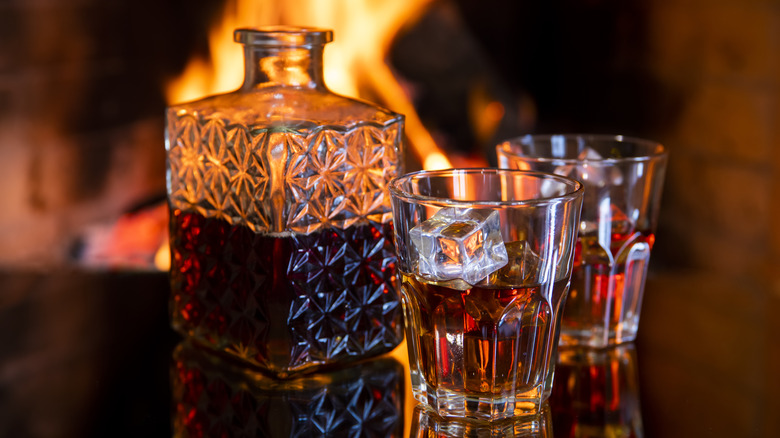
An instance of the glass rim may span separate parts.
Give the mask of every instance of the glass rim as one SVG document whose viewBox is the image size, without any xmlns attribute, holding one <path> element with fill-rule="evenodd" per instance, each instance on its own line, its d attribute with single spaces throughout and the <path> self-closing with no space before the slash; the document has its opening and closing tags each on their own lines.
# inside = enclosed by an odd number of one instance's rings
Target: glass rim
<svg viewBox="0 0 780 438">
<path fill-rule="evenodd" d="M 521 158 L 526 161 L 543 163 L 548 162 L 572 164 L 593 163 L 608 164 L 634 162 L 644 162 L 664 160 L 668 157 L 668 150 L 662 143 L 648 139 L 617 134 L 596 134 L 572 133 L 570 134 L 528 134 L 504 140 L 496 146 L 497 153 L 502 152 L 509 156 Z M 568 141 L 579 139 L 584 139 L 599 142 L 614 142 L 620 144 L 627 144 L 638 145 L 646 149 L 648 153 L 640 154 L 635 154 L 631 156 L 621 157 L 593 158 L 571 158 L 521 154 L 517 152 L 520 147 L 530 140 L 531 145 L 538 141 L 550 143 L 553 137 L 561 137 Z"/>
<path fill-rule="evenodd" d="M 259 46 L 298 47 L 306 47 L 319 45 L 323 45 L 332 41 L 333 37 L 333 30 L 321 28 L 280 25 L 274 26 L 265 26 L 236 28 L 233 33 L 234 41 L 241 44 Z"/>
<path fill-rule="evenodd" d="M 584 184 L 574 179 L 546 172 L 525 170 L 497 168 L 450 168 L 448 169 L 415 171 L 392 179 L 388 186 L 391 195 L 406 202 L 413 203 L 423 203 L 441 206 L 478 207 L 536 206 L 542 206 L 561 201 L 571 202 L 584 195 Z M 444 197 L 415 194 L 403 189 L 402 185 L 412 180 L 424 177 L 452 177 L 460 174 L 465 175 L 475 174 L 490 175 L 520 175 L 534 177 L 540 180 L 553 180 L 564 185 L 567 189 L 565 193 L 561 195 L 541 197 L 530 199 L 500 200 L 458 200 Z"/>
</svg>

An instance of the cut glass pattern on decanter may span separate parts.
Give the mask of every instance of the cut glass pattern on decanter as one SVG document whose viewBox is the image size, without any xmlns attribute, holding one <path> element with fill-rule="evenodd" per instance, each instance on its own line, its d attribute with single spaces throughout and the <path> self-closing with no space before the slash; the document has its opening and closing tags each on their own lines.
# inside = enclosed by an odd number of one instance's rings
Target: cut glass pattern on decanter
<svg viewBox="0 0 780 438">
<path fill-rule="evenodd" d="M 243 126 L 231 125 L 227 121 L 210 119 L 199 122 L 191 114 L 169 121 L 169 131 L 173 140 L 169 152 L 169 189 L 172 206 L 184 210 L 194 210 L 206 217 L 220 218 L 232 224 L 243 224 L 258 232 L 280 231 L 273 228 L 275 211 L 274 199 L 281 199 L 286 204 L 282 213 L 282 229 L 303 233 L 310 233 L 322 227 L 344 228 L 361 220 L 387 222 L 390 218 L 390 203 L 385 189 L 390 180 L 398 175 L 398 153 L 401 123 L 383 127 L 369 125 L 356 127 L 345 132 L 327 129 L 318 129 L 311 132 L 298 132 L 291 130 L 276 131 L 268 129 L 253 130 Z M 282 166 L 283 175 L 279 181 L 272 181 L 269 171 L 277 170 L 277 166 Z M 285 158 L 284 164 L 268 164 L 272 159 Z"/>
</svg>

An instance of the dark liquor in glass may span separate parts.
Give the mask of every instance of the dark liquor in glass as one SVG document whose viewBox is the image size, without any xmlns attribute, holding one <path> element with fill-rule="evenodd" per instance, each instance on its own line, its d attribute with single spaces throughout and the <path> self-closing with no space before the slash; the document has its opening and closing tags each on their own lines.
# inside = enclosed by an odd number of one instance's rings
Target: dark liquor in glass
<svg viewBox="0 0 780 438">
<path fill-rule="evenodd" d="M 502 412 L 495 415 L 505 415 L 507 411 L 515 415 L 539 411 L 538 400 L 544 399 L 545 381 L 553 378 L 549 352 L 556 347 L 552 306 L 560 306 L 568 283 L 565 279 L 553 282 L 550 294 L 537 284 L 512 286 L 495 283 L 488 285 L 452 288 L 453 284 L 429 282 L 417 276 L 404 273 L 402 289 L 406 316 L 412 378 L 417 399 L 435 405 L 445 406 L 448 413 L 460 410 L 467 416 L 471 408 L 477 409 L 481 398 L 505 394 L 505 404 L 498 407 Z M 430 400 L 434 393 L 436 400 Z"/>
<path fill-rule="evenodd" d="M 562 319 L 561 345 L 589 345 L 596 346 L 620 343 L 633 340 L 637 332 L 647 269 L 651 251 L 655 238 L 649 231 L 632 230 L 628 221 L 614 221 L 611 225 L 611 232 L 606 239 L 596 233 L 581 234 L 577 242 L 570 289 Z"/>
</svg>

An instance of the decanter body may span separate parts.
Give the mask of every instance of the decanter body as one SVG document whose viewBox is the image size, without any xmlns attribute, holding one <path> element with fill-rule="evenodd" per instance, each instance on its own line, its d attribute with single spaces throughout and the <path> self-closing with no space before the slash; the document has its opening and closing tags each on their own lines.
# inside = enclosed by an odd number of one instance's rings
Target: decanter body
<svg viewBox="0 0 780 438">
<path fill-rule="evenodd" d="M 281 377 L 379 354 L 398 346 L 402 338 L 402 312 L 396 283 L 391 210 L 386 186 L 389 180 L 402 173 L 403 116 L 370 104 L 331 93 L 323 83 L 322 54 L 324 44 L 332 39 L 328 30 L 276 27 L 236 30 L 234 39 L 244 45 L 246 68 L 244 84 L 237 91 L 171 107 L 167 111 L 166 140 L 171 247 L 171 312 L 173 329 L 215 350 L 223 351 Z"/>
</svg>

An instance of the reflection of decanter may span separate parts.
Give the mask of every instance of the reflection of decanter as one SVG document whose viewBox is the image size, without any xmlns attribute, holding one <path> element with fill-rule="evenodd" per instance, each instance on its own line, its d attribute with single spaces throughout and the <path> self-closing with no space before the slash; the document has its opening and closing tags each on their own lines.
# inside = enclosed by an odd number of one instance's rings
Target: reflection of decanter
<svg viewBox="0 0 780 438">
<path fill-rule="evenodd" d="M 338 363 L 354 361 L 392 350 L 402 339 L 401 306 L 396 284 L 391 209 L 386 183 L 402 173 L 403 116 L 378 107 L 331 93 L 324 84 L 322 58 L 324 45 L 331 40 L 331 31 L 283 27 L 236 30 L 234 39 L 244 45 L 246 68 L 245 82 L 238 91 L 174 106 L 167 110 L 166 146 L 168 162 L 168 198 L 171 211 L 171 313 L 173 327 L 180 333 L 282 377 Z"/>
<path fill-rule="evenodd" d="M 289 380 L 278 380 L 245 368 L 185 340 L 174 350 L 172 367 L 173 419 L 174 438 L 206 437 L 257 437 L 364 436 L 401 437 L 403 433 L 404 372 L 400 363 L 389 357 L 378 358 L 328 373 L 320 373 Z"/>
<path fill-rule="evenodd" d="M 417 438 L 435 437 L 440 438 L 479 438 L 483 437 L 524 438 L 553 438 L 549 404 L 545 403 L 541 408 L 539 414 L 531 416 L 516 417 L 498 421 L 490 422 L 465 419 L 442 418 L 434 412 L 420 405 L 416 406 L 413 414 L 410 437 Z"/>
<path fill-rule="evenodd" d="M 559 349 L 554 381 L 550 404 L 557 437 L 581 438 L 610 437 L 640 438 L 644 435 L 640 409 L 636 351 L 633 342 L 605 349 L 569 348 Z"/>
</svg>

